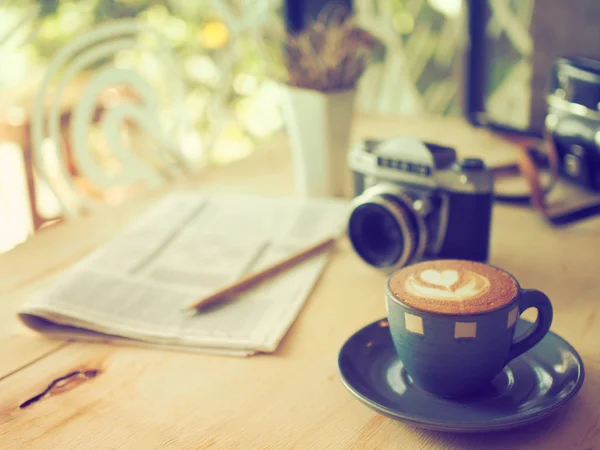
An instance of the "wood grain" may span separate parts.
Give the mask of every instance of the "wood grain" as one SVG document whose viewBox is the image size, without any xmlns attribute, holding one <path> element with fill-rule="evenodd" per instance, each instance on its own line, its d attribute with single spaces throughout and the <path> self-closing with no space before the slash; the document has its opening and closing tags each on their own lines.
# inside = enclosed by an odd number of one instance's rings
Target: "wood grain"
<svg viewBox="0 0 600 450">
<path fill-rule="evenodd" d="M 96 217 L 59 225 L 0 259 L 3 274 L 18 281 L 2 284 L 8 293 L 0 304 L 0 365 L 13 367 L 0 382 L 0 448 L 145 448 L 232 448 L 481 449 L 591 449 L 600 443 L 600 339 L 598 289 L 600 238 L 600 220 L 591 220 L 571 228 L 552 230 L 529 209 L 497 205 L 494 209 L 490 262 L 512 272 L 524 287 L 541 289 L 548 294 L 556 310 L 552 329 L 569 341 L 580 353 L 586 366 L 586 381 L 579 395 L 561 412 L 542 422 L 519 430 L 482 435 L 460 435 L 419 430 L 377 414 L 352 397 L 340 383 L 337 371 L 337 352 L 347 337 L 359 328 L 386 315 L 383 297 L 384 274 L 361 263 L 346 239 L 340 239 L 329 264 L 306 305 L 275 354 L 243 359 L 83 343 L 59 343 L 26 334 L 13 315 L 32 283 L 58 271 L 108 237 L 150 203 L 147 198 L 132 206 L 130 214 L 110 211 Z M 290 166 L 285 148 L 272 148 L 231 167 L 211 172 L 197 185 L 208 191 L 291 194 Z M 421 136 L 445 137 L 444 142 L 478 152 L 496 148 L 495 140 L 480 130 L 473 131 L 458 121 L 432 121 L 362 118 L 358 125 L 357 135 L 391 135 L 407 129 Z M 74 379 L 23 409 L 18 405 L 42 392 L 55 380 L 73 372 L 98 370 L 96 377 Z M 3 350 L 14 345 L 19 351 Z"/>
</svg>

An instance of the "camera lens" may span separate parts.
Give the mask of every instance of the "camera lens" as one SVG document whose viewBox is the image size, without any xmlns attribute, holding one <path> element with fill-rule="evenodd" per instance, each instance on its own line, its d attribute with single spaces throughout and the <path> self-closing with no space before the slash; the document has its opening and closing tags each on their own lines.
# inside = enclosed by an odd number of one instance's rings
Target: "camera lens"
<svg viewBox="0 0 600 450">
<path fill-rule="evenodd" d="M 387 197 L 376 197 L 369 201 L 361 203 L 352 211 L 349 221 L 348 233 L 351 242 L 358 255 L 370 265 L 380 268 L 389 268 L 406 264 L 413 256 L 416 246 L 415 220 L 414 213 L 398 199 Z"/>
</svg>

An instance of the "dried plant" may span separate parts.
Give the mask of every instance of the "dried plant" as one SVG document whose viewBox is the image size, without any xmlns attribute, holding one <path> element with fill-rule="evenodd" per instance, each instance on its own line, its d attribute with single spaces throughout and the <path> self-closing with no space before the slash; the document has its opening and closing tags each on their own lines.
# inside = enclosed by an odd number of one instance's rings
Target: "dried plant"
<svg viewBox="0 0 600 450">
<path fill-rule="evenodd" d="M 281 56 L 284 69 L 284 82 L 289 85 L 301 88 L 310 89 L 326 92 L 345 90 L 354 88 L 364 71 L 372 56 L 383 48 L 382 43 L 366 31 L 358 27 L 345 9 L 333 7 L 323 9 L 316 20 L 309 24 L 299 34 L 284 33 L 281 39 Z"/>
</svg>

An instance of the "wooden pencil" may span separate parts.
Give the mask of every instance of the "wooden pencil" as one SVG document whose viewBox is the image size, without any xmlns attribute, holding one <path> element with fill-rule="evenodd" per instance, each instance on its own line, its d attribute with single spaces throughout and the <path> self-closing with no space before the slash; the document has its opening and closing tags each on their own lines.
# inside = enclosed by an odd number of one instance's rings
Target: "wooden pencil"
<svg viewBox="0 0 600 450">
<path fill-rule="evenodd" d="M 229 301 L 242 292 L 264 281 L 273 277 L 281 272 L 286 270 L 322 252 L 335 244 L 336 239 L 330 237 L 319 242 L 261 270 L 250 274 L 210 295 L 201 299 L 185 308 L 185 310 L 199 310 L 211 304 L 224 301 Z"/>
</svg>

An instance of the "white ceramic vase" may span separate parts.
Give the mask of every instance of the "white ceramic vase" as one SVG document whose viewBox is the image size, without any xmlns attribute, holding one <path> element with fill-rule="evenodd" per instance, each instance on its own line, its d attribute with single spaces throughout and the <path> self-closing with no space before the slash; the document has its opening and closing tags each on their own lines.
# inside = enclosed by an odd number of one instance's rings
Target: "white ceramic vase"
<svg viewBox="0 0 600 450">
<path fill-rule="evenodd" d="M 282 108 L 292 153 L 293 174 L 296 191 L 299 195 L 307 197 L 345 197 L 348 191 L 349 171 L 347 161 L 347 155 L 349 150 L 356 90 L 328 92 L 297 88 L 285 85 L 282 88 Z"/>
</svg>

